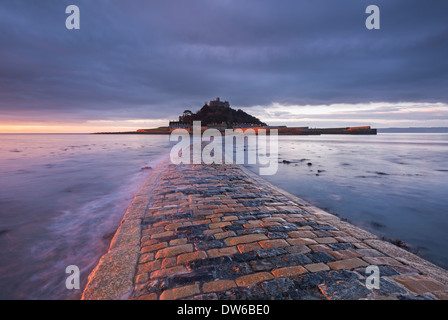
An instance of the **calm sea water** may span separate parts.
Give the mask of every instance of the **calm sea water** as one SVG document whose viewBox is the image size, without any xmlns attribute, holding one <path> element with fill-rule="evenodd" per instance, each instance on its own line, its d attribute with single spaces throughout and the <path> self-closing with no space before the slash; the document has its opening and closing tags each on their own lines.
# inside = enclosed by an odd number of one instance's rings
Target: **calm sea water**
<svg viewBox="0 0 448 320">
<path fill-rule="evenodd" d="M 144 167 L 155 167 L 170 149 L 169 136 L 129 135 L 0 135 L 0 299 L 79 299 L 83 290 L 67 290 L 65 286 L 65 268 L 69 265 L 77 265 L 81 271 L 81 286 L 85 285 L 89 273 L 97 263 L 100 256 L 107 251 L 110 241 L 135 193 L 152 170 Z"/>
<path fill-rule="evenodd" d="M 167 156 L 171 147 L 168 136 L 144 135 L 0 135 L 0 299 L 78 299 L 82 291 L 65 289 L 65 266 L 74 264 L 80 267 L 82 285 L 102 254 L 106 252 L 112 236 L 133 196 L 151 171 L 147 166 L 154 167 Z M 379 235 L 403 240 L 419 251 L 420 255 L 441 266 L 448 268 L 448 134 L 380 134 L 376 136 L 279 136 L 279 161 L 288 160 L 289 164 L 279 163 L 278 174 L 264 178 L 286 190 Z"/>
</svg>

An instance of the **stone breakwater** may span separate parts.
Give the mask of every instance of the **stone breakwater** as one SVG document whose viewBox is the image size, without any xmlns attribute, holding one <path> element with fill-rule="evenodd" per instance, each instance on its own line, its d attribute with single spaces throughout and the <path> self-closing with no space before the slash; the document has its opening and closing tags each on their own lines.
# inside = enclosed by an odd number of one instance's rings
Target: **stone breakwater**
<svg viewBox="0 0 448 320">
<path fill-rule="evenodd" d="M 155 170 L 135 197 L 112 241 L 110 248 L 92 272 L 83 293 L 83 299 L 276 299 L 448 299 L 448 272 L 400 248 L 379 239 L 374 235 L 339 219 L 272 185 L 260 177 L 237 165 L 173 165 L 167 161 Z M 369 290 L 366 286 L 366 266 L 377 265 L 380 271 L 380 288 Z"/>
</svg>

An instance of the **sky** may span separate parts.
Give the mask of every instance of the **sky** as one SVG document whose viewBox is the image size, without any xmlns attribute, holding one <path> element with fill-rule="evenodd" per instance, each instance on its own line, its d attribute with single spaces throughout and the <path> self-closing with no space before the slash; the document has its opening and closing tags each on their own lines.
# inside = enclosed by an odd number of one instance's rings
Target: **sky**
<svg viewBox="0 0 448 320">
<path fill-rule="evenodd" d="M 0 0 L 0 132 L 74 132 L 125 131 L 162 126 L 175 119 L 186 109 L 197 111 L 207 101 L 218 97 L 272 125 L 327 127 L 370 125 L 374 127 L 410 127 L 448 126 L 448 2 L 439 0 L 170 0 L 163 1 L 115 0 L 75 1 L 53 0 Z M 65 26 L 66 6 L 76 4 L 80 10 L 80 30 L 68 30 Z M 373 4 L 380 8 L 380 30 L 369 30 L 365 27 L 366 7 Z"/>
</svg>

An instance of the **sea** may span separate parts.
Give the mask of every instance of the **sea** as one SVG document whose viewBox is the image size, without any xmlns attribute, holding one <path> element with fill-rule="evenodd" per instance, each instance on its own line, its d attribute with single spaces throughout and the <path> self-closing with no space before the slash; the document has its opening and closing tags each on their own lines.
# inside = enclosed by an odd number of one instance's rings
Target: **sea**
<svg viewBox="0 0 448 320">
<path fill-rule="evenodd" d="M 80 299 L 88 275 L 108 248 L 110 241 L 134 195 L 157 165 L 168 157 L 173 144 L 167 135 L 18 134 L 0 134 L 0 299 Z M 448 133 L 380 133 L 376 135 L 279 136 L 279 159 L 277 174 L 262 177 L 275 185 L 384 239 L 398 244 L 441 267 L 448 268 Z M 66 289 L 66 268 L 69 264 L 78 266 L 81 273 L 81 289 Z M 256 173 L 260 172 L 256 165 L 247 166 Z"/>
</svg>

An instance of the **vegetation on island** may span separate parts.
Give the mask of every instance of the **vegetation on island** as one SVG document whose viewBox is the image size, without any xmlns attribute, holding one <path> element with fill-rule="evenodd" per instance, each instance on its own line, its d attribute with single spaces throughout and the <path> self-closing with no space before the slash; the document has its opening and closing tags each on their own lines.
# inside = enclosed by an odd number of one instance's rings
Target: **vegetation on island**
<svg viewBox="0 0 448 320">
<path fill-rule="evenodd" d="M 179 117 L 179 121 L 184 122 L 192 123 L 194 121 L 201 121 L 201 125 L 205 126 L 209 124 L 218 124 L 225 123 L 230 126 L 235 123 L 246 124 L 250 124 L 262 126 L 266 126 L 266 124 L 255 117 L 247 113 L 240 109 L 236 110 L 230 107 L 226 106 L 222 107 L 216 106 L 211 107 L 206 103 L 198 112 L 194 113 L 189 110 L 185 110 L 181 116 Z"/>
</svg>

